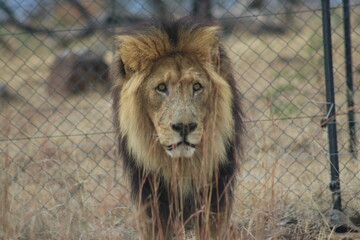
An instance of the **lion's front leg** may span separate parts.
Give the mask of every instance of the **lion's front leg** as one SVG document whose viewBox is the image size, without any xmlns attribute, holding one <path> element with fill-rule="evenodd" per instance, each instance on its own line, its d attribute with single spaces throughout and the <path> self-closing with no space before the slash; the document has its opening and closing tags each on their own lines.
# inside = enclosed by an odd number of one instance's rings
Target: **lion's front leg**
<svg viewBox="0 0 360 240">
<path fill-rule="evenodd" d="M 219 240 L 232 239 L 227 236 L 229 232 L 229 227 L 231 212 L 231 206 L 222 206 L 222 210 L 216 211 L 212 211 L 207 207 L 203 207 L 201 213 L 198 218 L 197 226 L 195 226 L 196 238 L 198 240 Z"/>
<path fill-rule="evenodd" d="M 138 215 L 138 227 L 140 231 L 140 239 L 145 240 L 165 240 L 172 239 L 172 234 L 173 228 L 169 209 L 170 209 L 168 198 L 167 189 L 163 188 L 163 184 L 157 179 L 149 177 L 143 179 L 143 184 L 140 190 L 141 192 L 141 198 L 138 203 L 137 207 Z"/>
<path fill-rule="evenodd" d="M 213 180 L 212 184 L 203 195 L 204 196 L 200 218 L 200 232 L 198 239 L 207 239 L 218 240 L 233 239 L 229 236 L 230 230 L 230 219 L 232 210 L 233 202 L 233 179 L 225 174 L 215 174 Z"/>
<path fill-rule="evenodd" d="M 172 229 L 171 221 L 169 221 L 169 217 L 167 213 L 166 214 L 167 209 L 163 207 L 159 207 L 159 205 L 154 205 L 153 203 L 149 203 L 151 207 L 144 205 L 138 207 L 138 227 L 140 231 L 140 239 L 145 240 L 168 240 L 172 239 Z"/>
<path fill-rule="evenodd" d="M 217 240 L 223 240 L 227 239 L 230 240 L 230 238 L 228 238 L 229 229 L 230 221 L 230 209 L 226 209 L 226 210 L 227 211 L 214 213 L 213 215 L 210 219 L 210 238 L 208 239 Z"/>
</svg>

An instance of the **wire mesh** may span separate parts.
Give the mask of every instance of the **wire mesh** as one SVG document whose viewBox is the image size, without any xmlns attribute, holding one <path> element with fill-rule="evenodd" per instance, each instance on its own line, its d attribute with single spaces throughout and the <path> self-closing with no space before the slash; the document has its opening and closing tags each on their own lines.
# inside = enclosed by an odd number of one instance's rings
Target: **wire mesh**
<svg viewBox="0 0 360 240">
<path fill-rule="evenodd" d="M 158 4 L 164 4 L 166 10 L 176 16 L 183 16 L 192 13 L 194 1 L 132 1 L 114 0 L 78 1 L 26 0 L 0 1 L 0 163 L 0 196 L 0 238 L 43 239 L 136 239 L 136 223 L 126 181 L 116 155 L 107 67 L 111 61 L 114 48 L 112 36 L 124 28 L 148 20 L 154 15 L 162 14 Z M 332 205 L 329 170 L 327 133 L 320 123 L 326 115 L 321 9 L 320 3 L 305 0 L 269 1 L 247 1 L 219 0 L 211 2 L 211 16 L 225 29 L 222 38 L 232 61 L 235 76 L 243 96 L 243 106 L 246 119 L 246 136 L 243 140 L 246 151 L 236 189 L 233 219 L 240 231 L 256 239 L 287 236 L 290 232 L 279 231 L 280 227 L 293 223 L 304 228 L 310 224 L 310 230 L 292 230 L 293 234 L 315 232 L 315 236 L 322 238 L 317 224 L 325 225 Z M 333 52 L 336 106 L 341 187 L 344 209 L 351 216 L 359 216 L 360 168 L 358 160 L 349 150 L 347 95 L 342 17 L 342 4 L 338 1 L 332 1 Z M 351 22 L 355 115 L 356 130 L 359 130 L 358 114 L 360 67 L 356 65 L 360 59 L 360 1 L 353 1 L 350 8 Z M 252 235 L 256 231 L 264 235 Z M 303 239 L 307 235 L 295 235 Z"/>
</svg>

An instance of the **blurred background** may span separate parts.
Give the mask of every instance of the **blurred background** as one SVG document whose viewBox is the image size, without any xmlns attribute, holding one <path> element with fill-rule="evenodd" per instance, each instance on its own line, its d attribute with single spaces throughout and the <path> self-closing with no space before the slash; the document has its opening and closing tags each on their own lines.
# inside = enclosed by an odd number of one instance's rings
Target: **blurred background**
<svg viewBox="0 0 360 240">
<path fill-rule="evenodd" d="M 326 101 L 321 2 L 308 0 L 140 0 L 134 1 L 112 0 L 0 0 L 0 239 L 137 239 L 135 212 L 129 196 L 127 180 L 123 175 L 121 161 L 115 158 L 116 153 L 110 96 L 111 88 L 108 72 L 115 46 L 113 36 L 127 28 L 154 18 L 163 19 L 170 14 L 177 18 L 188 15 L 215 22 L 223 27 L 221 38 L 231 58 L 238 86 L 243 95 L 243 106 L 246 119 L 245 154 L 236 189 L 233 222 L 240 239 L 339 239 L 344 236 L 334 235 L 329 225 L 333 209 L 333 196 L 330 190 L 330 167 L 327 128 L 322 125 L 328 114 Z M 360 64 L 360 0 L 350 2 L 350 21 L 352 65 L 345 62 L 343 7 L 342 1 L 331 1 L 332 47 L 337 137 L 342 206 L 344 212 L 356 229 L 360 223 L 360 167 L 356 133 L 358 129 Z M 348 90 L 346 66 L 350 67 L 354 89 Z M 353 108 L 348 106 L 349 94 L 354 104 Z M 353 112 L 354 119 L 349 120 L 348 112 Z M 354 124 L 349 135 L 349 122 Z"/>
</svg>

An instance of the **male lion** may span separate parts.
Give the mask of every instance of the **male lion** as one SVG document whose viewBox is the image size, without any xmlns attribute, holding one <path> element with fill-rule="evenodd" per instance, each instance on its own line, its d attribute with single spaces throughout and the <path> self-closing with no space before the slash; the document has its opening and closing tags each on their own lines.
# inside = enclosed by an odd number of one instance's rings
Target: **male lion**
<svg viewBox="0 0 360 240">
<path fill-rule="evenodd" d="M 173 235 L 191 227 L 194 231 L 198 239 L 225 239 L 229 228 L 229 219 L 232 206 L 232 195 L 239 156 L 241 155 L 241 135 L 243 127 L 239 93 L 235 85 L 229 60 L 218 38 L 219 27 L 213 25 L 195 22 L 187 17 L 170 23 L 152 24 L 118 35 L 118 51 L 111 68 L 112 79 L 114 83 L 113 97 L 114 122 L 117 135 L 119 153 L 124 162 L 125 171 L 130 177 L 132 194 L 139 212 L 139 229 L 143 239 L 171 239 Z"/>
</svg>

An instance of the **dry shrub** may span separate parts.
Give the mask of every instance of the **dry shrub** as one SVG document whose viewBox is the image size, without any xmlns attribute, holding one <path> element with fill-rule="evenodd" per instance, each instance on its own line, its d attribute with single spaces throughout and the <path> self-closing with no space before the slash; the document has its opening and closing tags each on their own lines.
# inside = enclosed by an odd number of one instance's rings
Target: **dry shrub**
<svg viewBox="0 0 360 240">
<path fill-rule="evenodd" d="M 65 96 L 71 94 L 84 92 L 91 89 L 94 90 L 107 90 L 110 88 L 110 84 L 108 76 L 108 65 L 104 62 L 103 58 L 88 50 L 72 51 L 67 50 L 61 53 L 55 60 L 50 68 L 50 74 L 46 81 L 47 87 L 47 91 L 49 95 L 58 94 Z"/>
</svg>

